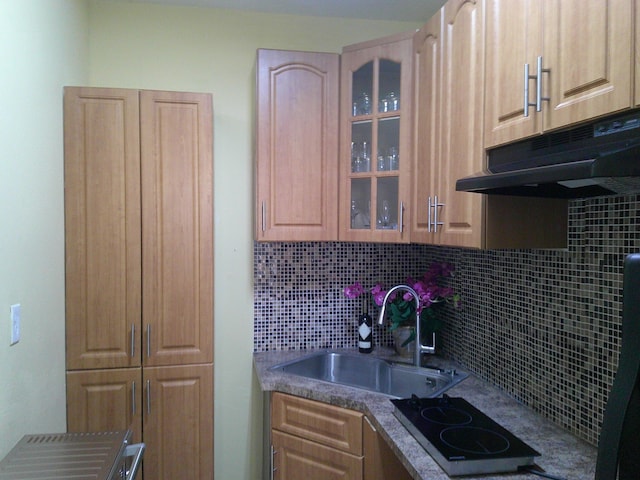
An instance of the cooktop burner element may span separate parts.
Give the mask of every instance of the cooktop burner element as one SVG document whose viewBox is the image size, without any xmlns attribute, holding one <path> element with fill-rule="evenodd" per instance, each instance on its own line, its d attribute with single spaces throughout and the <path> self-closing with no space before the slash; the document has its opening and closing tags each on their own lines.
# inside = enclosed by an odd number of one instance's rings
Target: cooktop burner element
<svg viewBox="0 0 640 480">
<path fill-rule="evenodd" d="M 462 398 L 444 396 L 440 398 L 419 398 L 415 395 L 410 399 L 390 400 L 395 406 L 394 414 L 443 469 L 450 476 L 515 471 L 518 467 L 533 464 L 533 459 L 540 454 Z"/>
</svg>

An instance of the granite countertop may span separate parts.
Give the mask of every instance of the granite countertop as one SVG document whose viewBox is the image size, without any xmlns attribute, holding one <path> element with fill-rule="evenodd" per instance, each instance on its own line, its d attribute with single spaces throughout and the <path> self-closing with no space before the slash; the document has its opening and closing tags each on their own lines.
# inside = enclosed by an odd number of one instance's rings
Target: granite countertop
<svg viewBox="0 0 640 480">
<path fill-rule="evenodd" d="M 254 368 L 263 391 L 278 391 L 359 411 L 365 414 L 414 478 L 420 480 L 444 480 L 450 478 L 396 418 L 393 414 L 393 406 L 387 396 L 354 388 L 327 383 L 289 374 L 268 370 L 272 366 L 304 356 L 313 351 L 276 351 L 254 353 Z M 561 479 L 582 480 L 594 478 L 597 449 L 593 446 L 569 433 L 515 400 L 487 382 L 471 374 L 468 378 L 446 392 L 451 396 L 462 397 L 541 453 L 535 463 L 547 474 Z M 517 473 L 466 476 L 461 478 L 468 479 L 526 480 L 544 478 L 531 473 L 521 472 Z M 427 363 L 430 367 L 464 369 L 451 362 L 433 356 Z M 377 348 L 372 355 L 398 361 L 390 349 Z M 331 350 L 357 354 L 357 349 Z"/>
</svg>

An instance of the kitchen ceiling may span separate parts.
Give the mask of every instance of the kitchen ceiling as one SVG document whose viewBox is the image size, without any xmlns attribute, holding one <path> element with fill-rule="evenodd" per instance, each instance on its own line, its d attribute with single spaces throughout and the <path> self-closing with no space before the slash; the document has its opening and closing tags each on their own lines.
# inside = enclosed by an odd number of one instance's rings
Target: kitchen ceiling
<svg viewBox="0 0 640 480">
<path fill-rule="evenodd" d="M 233 9 L 255 11 L 268 13 L 350 18 L 359 19 L 392 20 L 398 21 L 425 22 L 444 4 L 446 0 L 101 0 L 103 1 L 133 3 L 147 3 L 180 6 L 190 6 Z"/>
</svg>

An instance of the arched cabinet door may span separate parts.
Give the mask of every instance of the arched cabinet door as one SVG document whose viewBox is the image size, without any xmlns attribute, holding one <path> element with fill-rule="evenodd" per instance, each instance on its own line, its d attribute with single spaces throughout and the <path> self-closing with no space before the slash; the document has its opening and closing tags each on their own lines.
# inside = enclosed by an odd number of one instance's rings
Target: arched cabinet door
<svg viewBox="0 0 640 480">
<path fill-rule="evenodd" d="M 330 53 L 299 52 L 259 49 L 257 56 L 256 193 L 256 240 L 261 241 L 337 241 L 338 124 L 339 100 L 339 55 Z"/>
</svg>

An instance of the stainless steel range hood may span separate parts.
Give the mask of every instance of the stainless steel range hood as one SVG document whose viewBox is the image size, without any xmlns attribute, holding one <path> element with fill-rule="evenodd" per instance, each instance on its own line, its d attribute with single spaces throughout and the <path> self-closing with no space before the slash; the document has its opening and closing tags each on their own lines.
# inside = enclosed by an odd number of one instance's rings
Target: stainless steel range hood
<svg viewBox="0 0 640 480">
<path fill-rule="evenodd" d="M 636 111 L 567 130 L 544 135 L 513 144 L 496 148 L 487 152 L 487 170 L 472 176 L 458 179 L 455 190 L 489 194 L 560 198 L 580 198 L 607 195 L 640 193 L 640 112 Z"/>
</svg>

